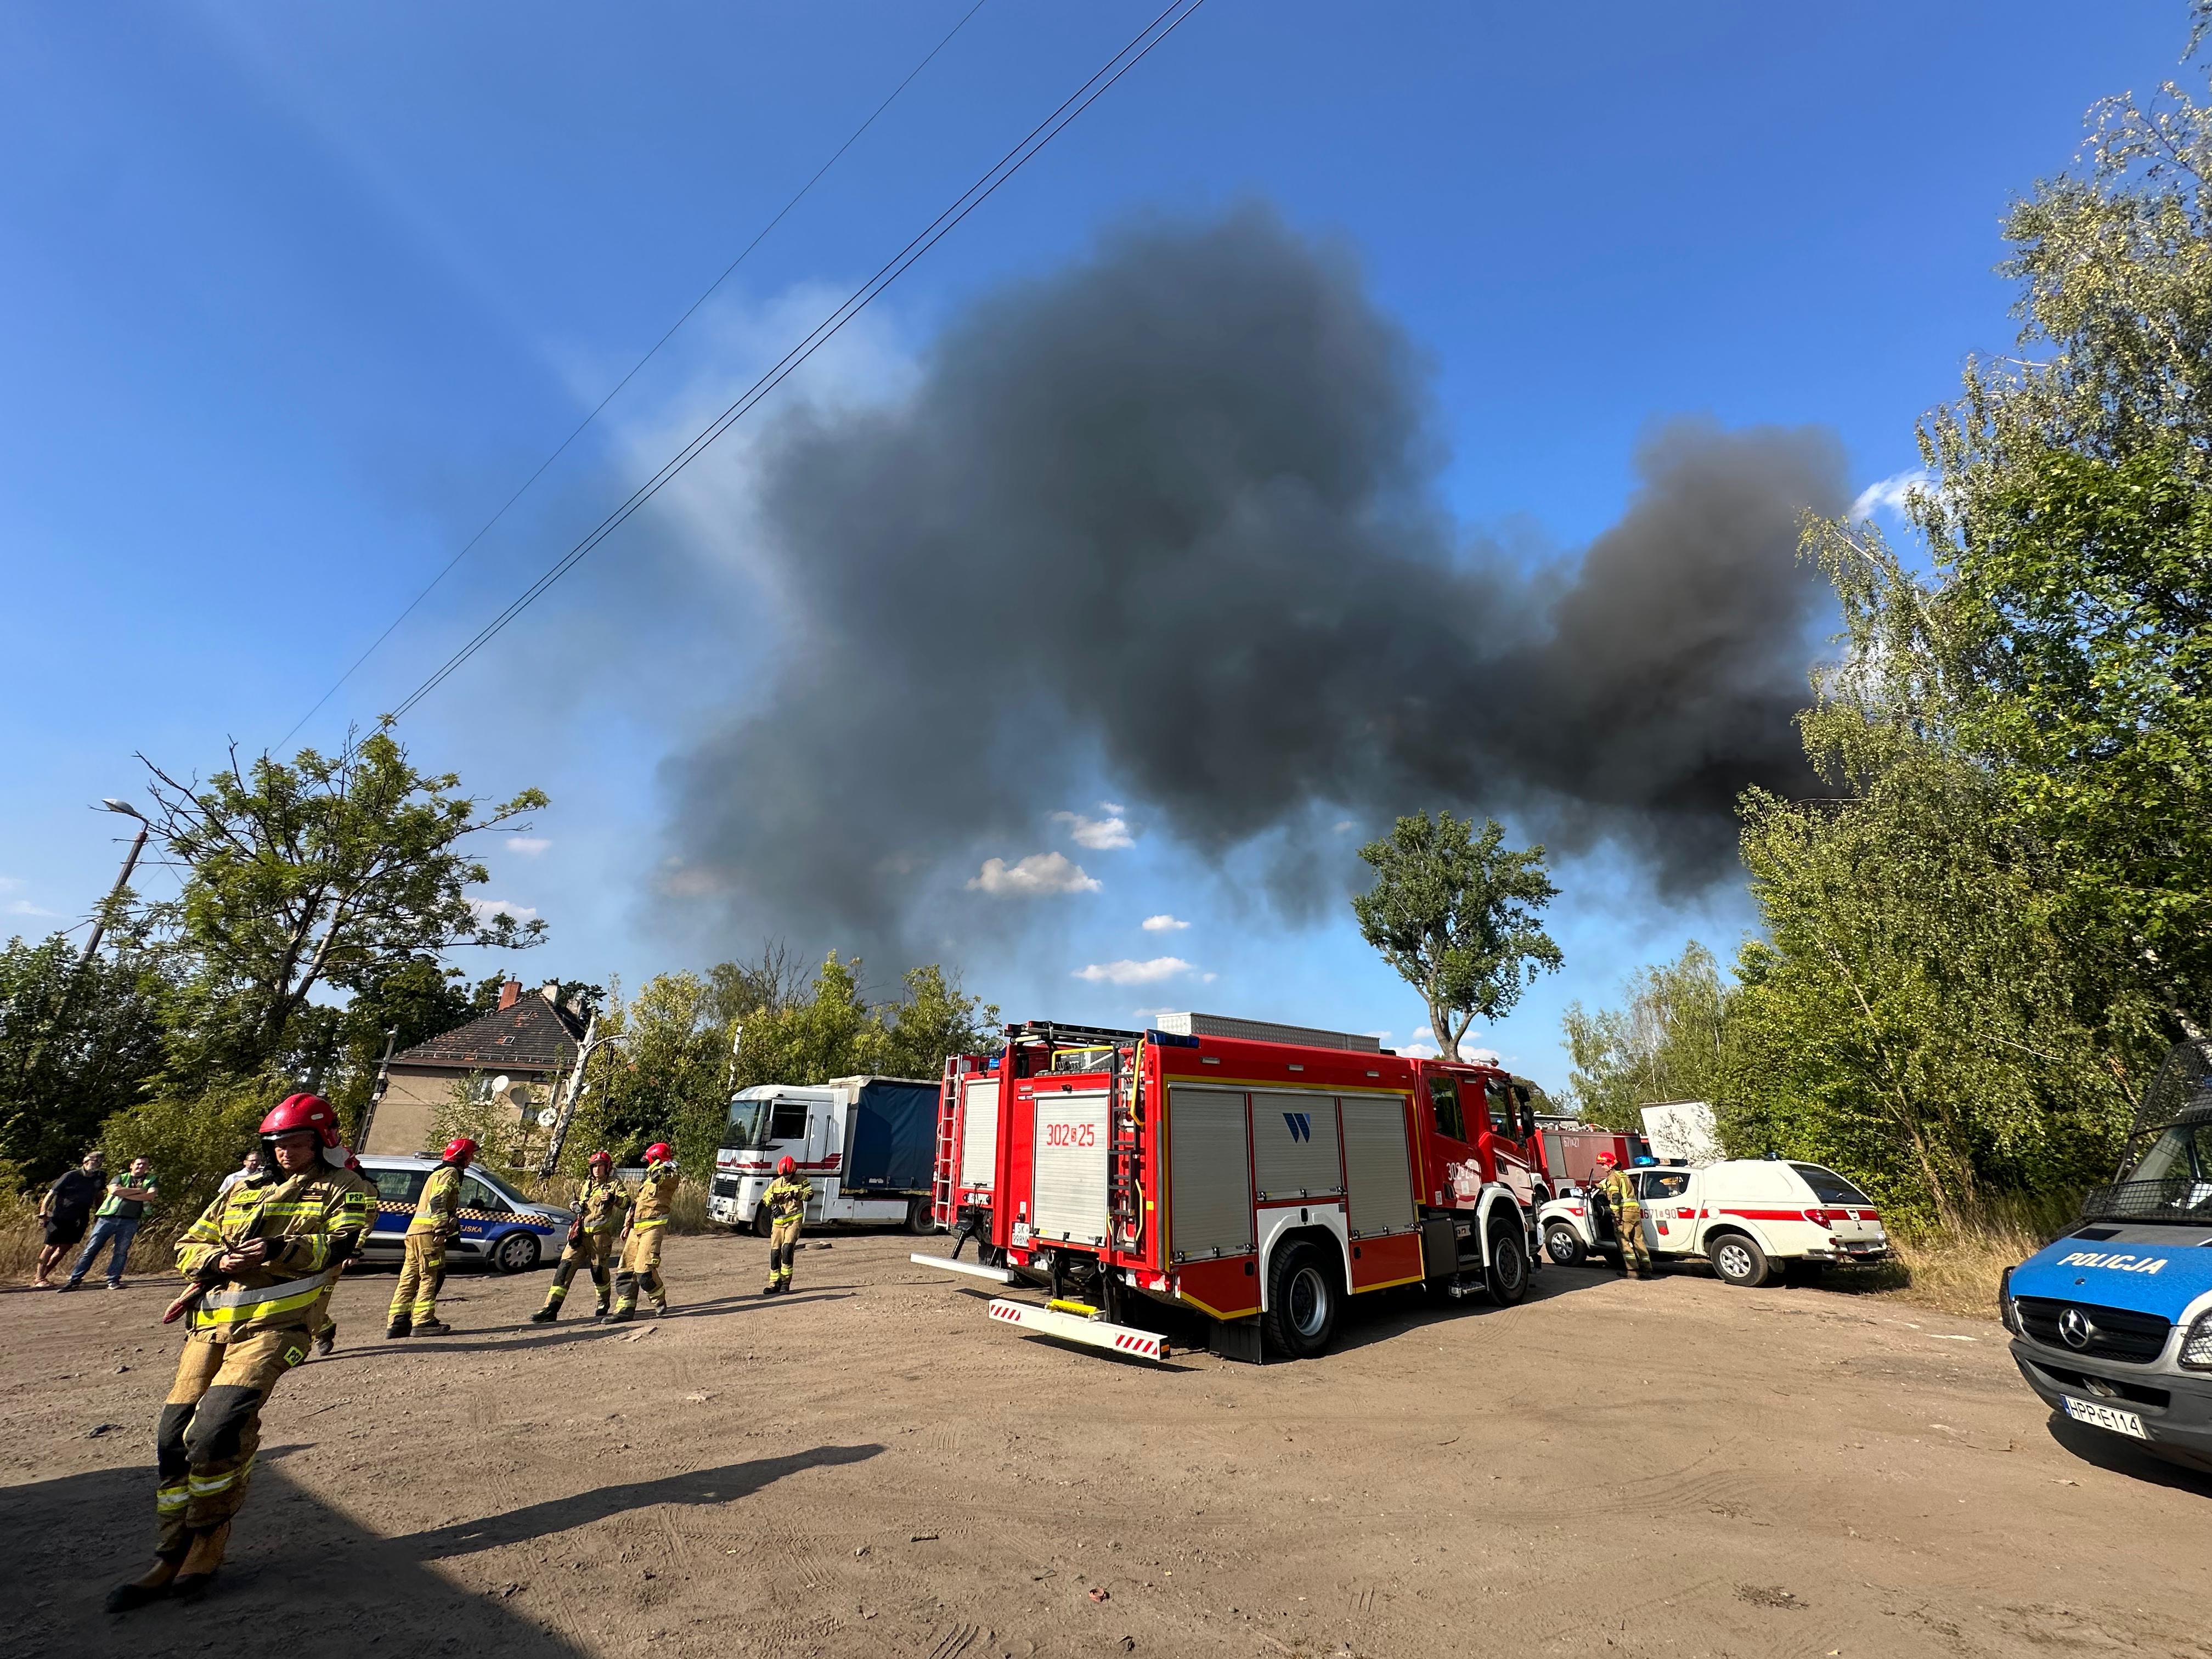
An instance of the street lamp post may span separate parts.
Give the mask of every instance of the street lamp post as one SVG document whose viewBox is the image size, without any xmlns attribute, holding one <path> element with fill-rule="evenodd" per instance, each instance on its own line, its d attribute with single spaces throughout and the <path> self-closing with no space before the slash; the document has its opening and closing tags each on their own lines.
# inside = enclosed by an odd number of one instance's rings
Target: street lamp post
<svg viewBox="0 0 2212 1659">
<path fill-rule="evenodd" d="M 101 804 L 106 810 L 138 820 L 139 827 L 130 846 L 118 878 L 108 898 L 96 915 L 82 959 L 88 964 L 95 957 L 103 938 L 108 914 L 128 885 L 149 833 L 151 823 L 131 804 L 113 798 L 106 798 Z"/>
</svg>

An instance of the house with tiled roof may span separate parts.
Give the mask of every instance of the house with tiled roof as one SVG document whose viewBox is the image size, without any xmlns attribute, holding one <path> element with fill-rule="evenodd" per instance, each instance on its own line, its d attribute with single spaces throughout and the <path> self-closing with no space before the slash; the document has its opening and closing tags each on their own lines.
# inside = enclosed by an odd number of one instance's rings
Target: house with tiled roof
<svg viewBox="0 0 2212 1659">
<path fill-rule="evenodd" d="M 393 1055 L 388 1068 L 388 1086 L 374 1110 L 362 1152 L 405 1155 L 430 1149 L 434 1114 L 453 1099 L 456 1084 L 467 1084 L 490 1100 L 490 1085 L 501 1077 L 509 1079 L 501 1098 L 520 1115 L 550 1105 L 574 1062 L 586 1028 L 580 1013 L 561 1002 L 557 982 L 528 994 L 517 980 L 504 982 L 497 1010 Z"/>
</svg>

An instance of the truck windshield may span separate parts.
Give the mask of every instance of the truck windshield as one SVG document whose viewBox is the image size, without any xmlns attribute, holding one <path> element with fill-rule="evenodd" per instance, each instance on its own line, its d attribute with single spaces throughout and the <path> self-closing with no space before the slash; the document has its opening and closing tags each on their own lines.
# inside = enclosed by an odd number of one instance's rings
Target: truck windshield
<svg viewBox="0 0 2212 1659">
<path fill-rule="evenodd" d="M 807 1133 L 807 1109 L 805 1101 L 734 1099 L 729 1107 L 729 1125 L 722 1146 L 732 1150 L 761 1149 L 782 1141 L 805 1140 Z"/>
<path fill-rule="evenodd" d="M 2212 1113 L 2199 1113 L 2186 1120 L 2139 1132 L 2130 1141 L 2119 1182 L 2092 1190 L 2084 1201 L 2084 1217 L 2212 1225 Z"/>
</svg>

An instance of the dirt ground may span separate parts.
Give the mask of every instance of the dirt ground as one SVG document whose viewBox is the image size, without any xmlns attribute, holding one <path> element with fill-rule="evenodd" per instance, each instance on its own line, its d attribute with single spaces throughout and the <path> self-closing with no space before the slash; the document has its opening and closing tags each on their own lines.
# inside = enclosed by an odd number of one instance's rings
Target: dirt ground
<svg viewBox="0 0 2212 1659">
<path fill-rule="evenodd" d="M 417 1342 L 380 1340 L 388 1272 L 349 1278 L 337 1298 L 342 1346 L 288 1378 L 265 1413 L 264 1453 L 224 1576 L 204 1603 L 109 1619 L 99 1599 L 150 1547 L 152 1428 L 180 1340 L 155 1322 L 168 1285 L 0 1295 L 0 1406 L 11 1431 L 0 1532 L 0 1653 L 33 1655 L 643 1656 L 1362 1655 L 2212 1656 L 2211 1479 L 2170 1469 L 2094 1431 L 2053 1425 L 2011 1368 L 1998 1328 L 1827 1290 L 1730 1291 L 1702 1274 L 1632 1285 L 1596 1271 L 1547 1268 L 1521 1309 L 1398 1300 L 1356 1317 L 1340 1351 L 1320 1361 L 1253 1368 L 1195 1354 L 1158 1370 L 991 1328 L 980 1295 L 907 1263 L 908 1238 L 849 1233 L 799 1257 L 797 1295 L 762 1301 L 761 1246 L 722 1236 L 669 1241 L 675 1316 L 612 1332 L 580 1320 L 529 1325 L 547 1277 L 456 1276 L 442 1307 L 457 1333 Z"/>
</svg>

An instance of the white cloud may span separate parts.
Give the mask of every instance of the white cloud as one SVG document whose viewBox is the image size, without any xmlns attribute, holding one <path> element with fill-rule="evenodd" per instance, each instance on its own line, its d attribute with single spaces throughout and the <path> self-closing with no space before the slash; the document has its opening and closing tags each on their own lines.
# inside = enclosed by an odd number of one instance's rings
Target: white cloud
<svg viewBox="0 0 2212 1659">
<path fill-rule="evenodd" d="M 1110 815 L 1121 815 L 1126 810 L 1121 804 L 1102 800 L 1098 805 L 1099 810 Z"/>
<path fill-rule="evenodd" d="M 1207 984 L 1212 984 L 1218 978 L 1218 973 L 1208 972 L 1200 975 L 1201 982 Z"/>
<path fill-rule="evenodd" d="M 526 836 L 514 836 L 507 843 L 509 850 L 526 856 L 535 857 L 548 849 L 553 844 L 550 838 Z"/>
<path fill-rule="evenodd" d="M 1141 1007 L 1132 1010 L 1133 1018 L 1149 1024 L 1172 1013 L 1184 1012 L 1179 1008 L 1164 1006 L 1160 1007 Z"/>
<path fill-rule="evenodd" d="M 1911 497 L 1917 493 L 1931 493 L 1936 480 L 1935 473 L 1925 468 L 1913 468 L 1877 481 L 1863 489 L 1851 506 L 1850 517 L 1856 521 L 1873 516 L 1879 510 L 1900 517 L 1910 505 Z"/>
<path fill-rule="evenodd" d="M 480 927 L 490 925 L 496 916 L 503 914 L 519 922 L 526 922 L 538 918 L 539 913 L 534 908 L 505 901 L 470 898 L 466 901 Z"/>
<path fill-rule="evenodd" d="M 1069 824 L 1071 838 L 1079 845 L 1092 850 L 1114 850 L 1129 848 L 1134 844 L 1125 820 L 1117 813 L 1101 819 L 1095 819 L 1071 811 L 1060 811 L 1050 814 L 1052 821 Z"/>
<path fill-rule="evenodd" d="M 1441 1054 L 1441 1048 L 1436 1041 L 1432 1028 L 1426 1024 L 1416 1028 L 1409 1042 L 1399 1047 L 1399 1053 L 1402 1055 L 1417 1058 L 1437 1058 Z"/>
<path fill-rule="evenodd" d="M 1188 921 L 1177 919 L 1170 914 L 1164 913 L 1148 917 L 1141 924 L 1143 930 L 1156 933 L 1186 930 L 1190 925 Z"/>
<path fill-rule="evenodd" d="M 4 913 L 12 915 L 47 918 L 58 917 L 59 913 L 38 906 L 27 900 L 17 899 L 9 902 L 4 907 Z"/>
<path fill-rule="evenodd" d="M 1339 820 L 1334 826 L 1334 832 L 1340 835 L 1350 832 L 1356 827 L 1353 820 Z"/>
<path fill-rule="evenodd" d="M 985 860 L 978 875 L 965 884 L 969 889 L 1002 897 L 1036 897 L 1099 890 L 1102 884 L 1059 852 L 1030 854 L 1011 866 L 997 857 Z"/>
<path fill-rule="evenodd" d="M 1092 964 L 1075 971 L 1074 976 L 1090 982 L 1128 985 L 1154 983 L 1193 972 L 1193 964 L 1176 957 L 1161 957 L 1142 962 L 1124 959 L 1104 964 Z"/>
</svg>

